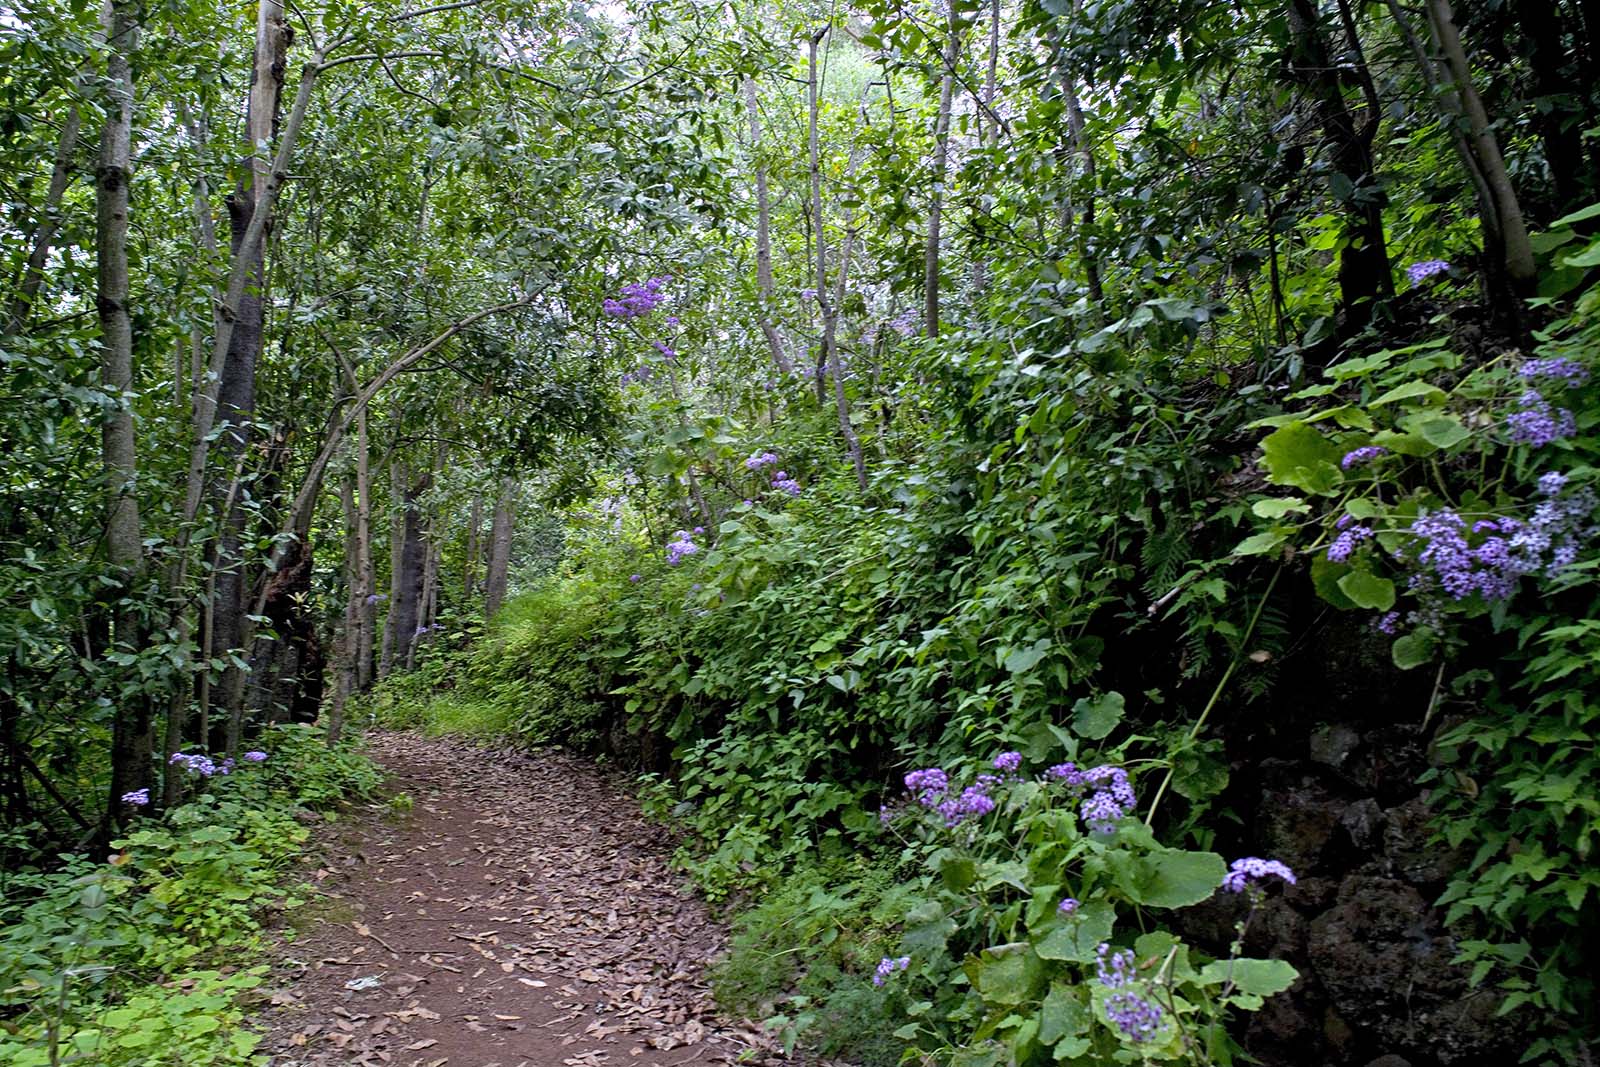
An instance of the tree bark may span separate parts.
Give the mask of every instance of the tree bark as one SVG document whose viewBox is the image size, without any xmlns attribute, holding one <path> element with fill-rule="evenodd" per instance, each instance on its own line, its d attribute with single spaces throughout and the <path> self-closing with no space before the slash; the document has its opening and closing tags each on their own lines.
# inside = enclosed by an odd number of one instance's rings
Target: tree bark
<svg viewBox="0 0 1600 1067">
<path fill-rule="evenodd" d="M 357 413 L 357 433 L 356 504 L 354 534 L 356 549 L 356 565 L 355 569 L 358 615 L 353 652 L 355 667 L 354 685 L 359 692 L 371 687 L 374 670 L 374 639 L 377 618 L 376 579 L 371 544 L 371 495 L 370 460 L 366 410 L 364 405 Z"/>
<path fill-rule="evenodd" d="M 475 492 L 472 501 L 467 538 L 463 593 L 465 601 L 470 601 L 477 589 L 477 572 L 479 560 L 483 507 L 483 497 L 481 492 Z"/>
<path fill-rule="evenodd" d="M 767 170 L 761 156 L 762 135 L 756 86 L 753 78 L 746 76 L 742 82 L 748 114 L 757 206 L 756 256 L 759 299 L 759 322 L 775 365 L 784 376 L 792 376 L 794 367 L 786 352 L 782 337 L 772 320 L 774 289 L 770 233 L 770 205 Z"/>
<path fill-rule="evenodd" d="M 502 482 L 501 491 L 493 511 L 485 592 L 485 618 L 492 618 L 503 603 L 507 590 L 515 508 L 514 494 L 517 483 L 508 478 Z"/>
<path fill-rule="evenodd" d="M 394 593 L 388 618 L 391 671 L 409 666 L 418 626 L 425 548 L 423 541 L 419 497 L 426 485 L 425 481 L 419 485 L 405 484 L 400 505 L 400 551 L 393 564 L 395 573 Z"/>
<path fill-rule="evenodd" d="M 81 128 L 81 117 L 78 108 L 73 107 L 64 121 L 59 139 L 51 177 L 32 237 L 32 245 L 20 285 L 9 307 L 0 337 L 8 337 L 19 333 L 27 324 L 43 281 L 44 272 L 58 227 L 61 204 L 70 181 Z"/>
<path fill-rule="evenodd" d="M 216 395 L 217 414 L 225 427 L 214 446 L 223 456 L 236 457 L 248 447 L 255 404 L 257 371 L 264 344 L 264 311 L 266 296 L 265 241 L 246 242 L 259 200 L 270 181 L 270 164 L 263 152 L 272 139 L 284 77 L 286 52 L 291 37 L 280 0 L 259 0 L 254 59 L 246 119 L 246 139 L 252 154 L 244 161 L 235 190 L 228 198 L 231 250 L 235 265 L 242 267 L 248 280 L 237 304 L 227 354 Z M 216 556 L 221 569 L 213 618 L 216 631 L 214 646 L 220 649 L 243 648 L 247 642 L 249 580 L 242 549 L 243 514 L 236 508 L 217 512 L 220 528 Z M 245 685 L 241 667 L 230 666 L 222 684 L 231 718 L 241 713 Z M 225 487 L 215 478 L 211 490 L 214 499 L 220 499 Z M 271 226 L 269 205 L 266 226 Z"/>
<path fill-rule="evenodd" d="M 1333 171 L 1342 183 L 1332 189 L 1344 215 L 1344 246 L 1339 253 L 1338 273 L 1346 334 L 1357 332 L 1370 321 L 1377 299 L 1392 294 L 1393 286 L 1383 227 L 1381 195 L 1375 183 L 1371 145 L 1380 115 L 1370 115 L 1365 128 L 1359 129 L 1345 101 L 1338 68 L 1334 64 L 1321 21 L 1317 0 L 1289 0 L 1286 14 L 1293 41 L 1291 60 L 1294 75 L 1316 103 L 1317 118 L 1332 148 Z"/>
<path fill-rule="evenodd" d="M 1428 0 L 1428 12 L 1437 43 L 1454 81 L 1470 130 L 1469 143 L 1493 198 L 1504 248 L 1504 270 L 1514 289 L 1522 296 L 1530 295 L 1536 285 L 1537 268 L 1522 210 L 1484 106 L 1474 87 L 1470 68 L 1459 35 L 1449 0 Z"/>
<path fill-rule="evenodd" d="M 143 568 L 141 526 L 136 485 L 136 438 L 131 404 L 133 385 L 133 350 L 127 241 L 130 203 L 131 137 L 134 91 L 129 55 L 138 46 L 134 7 L 125 0 L 111 0 L 106 31 L 107 71 L 110 95 L 97 170 L 97 305 L 101 336 L 101 386 L 116 397 L 116 405 L 102 424 L 102 455 L 108 490 L 105 544 L 108 560 L 119 576 L 118 601 L 114 612 L 115 642 L 127 651 L 137 652 L 141 643 L 141 620 L 133 589 Z M 120 797 L 151 785 L 151 704 L 146 696 L 136 695 L 118 702 L 113 721 L 109 808 L 114 817 L 125 809 Z"/>
</svg>

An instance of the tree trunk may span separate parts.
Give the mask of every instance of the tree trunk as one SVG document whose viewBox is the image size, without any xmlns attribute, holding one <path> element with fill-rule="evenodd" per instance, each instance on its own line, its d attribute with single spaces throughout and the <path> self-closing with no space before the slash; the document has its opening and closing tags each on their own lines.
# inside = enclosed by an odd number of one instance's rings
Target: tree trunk
<svg viewBox="0 0 1600 1067">
<path fill-rule="evenodd" d="M 473 497 L 469 521 L 464 572 L 464 601 L 470 602 L 477 588 L 477 573 L 479 561 L 483 506 L 482 492 L 476 492 Z"/>
<path fill-rule="evenodd" d="M 265 241 L 247 242 L 259 195 L 263 194 L 270 176 L 270 165 L 259 146 L 270 144 L 276 123 L 290 33 L 280 0 L 261 0 L 258 9 L 254 60 L 246 120 L 246 139 L 253 152 L 244 163 L 236 189 L 227 199 L 232 255 L 246 273 L 246 287 L 237 305 L 226 361 L 217 388 L 217 412 L 225 427 L 214 446 L 231 459 L 243 453 L 249 442 L 255 403 L 257 368 L 263 348 L 266 289 Z M 214 612 L 215 647 L 222 649 L 242 648 L 246 643 L 249 583 L 242 551 L 242 514 L 236 507 L 218 513 L 220 525 L 217 558 L 222 569 Z M 235 718 L 240 714 L 245 686 L 241 668 L 231 665 L 223 683 L 228 712 Z M 212 494 L 218 499 L 224 490 L 219 480 L 213 480 Z"/>
<path fill-rule="evenodd" d="M 119 577 L 118 599 L 114 614 L 115 642 L 126 652 L 140 651 L 141 621 L 134 588 L 143 565 L 141 527 L 136 484 L 136 443 L 131 401 L 133 386 L 133 340 L 129 306 L 129 272 L 127 252 L 132 120 L 134 93 L 129 56 L 138 43 L 134 9 L 126 0 L 113 0 L 109 7 L 107 78 L 110 94 L 97 171 L 97 303 L 101 337 L 101 386 L 116 397 L 116 409 L 106 415 L 102 428 L 102 456 L 108 487 L 106 538 L 107 558 Z M 119 701 L 114 711 L 109 808 L 114 816 L 125 809 L 120 797 L 151 785 L 151 704 L 141 695 Z"/>
<path fill-rule="evenodd" d="M 371 490 L 369 443 L 366 412 L 364 408 L 357 413 L 358 431 L 356 481 L 357 502 L 355 515 L 354 538 L 356 545 L 356 588 L 359 613 L 353 652 L 355 667 L 355 687 L 362 692 L 371 687 L 374 670 L 374 648 L 377 616 L 376 579 L 371 543 Z"/>
<path fill-rule="evenodd" d="M 32 237 L 32 245 L 20 286 L 9 307 L 0 337 L 13 336 L 25 328 L 43 281 L 44 272 L 58 227 L 61 204 L 71 177 L 81 126 L 80 111 L 74 106 L 63 123 L 51 177 Z"/>
<path fill-rule="evenodd" d="M 1469 143 L 1494 200 L 1504 247 L 1504 270 L 1514 289 L 1521 296 L 1531 295 L 1536 284 L 1537 269 L 1522 210 L 1484 106 L 1473 85 L 1470 68 L 1459 35 L 1449 0 L 1428 0 L 1428 12 L 1437 43 L 1454 80 L 1470 129 Z"/>
<path fill-rule="evenodd" d="M 1383 228 L 1381 193 L 1375 182 L 1371 145 L 1379 115 L 1370 115 L 1365 129 L 1359 129 L 1344 99 L 1339 68 L 1335 66 L 1321 22 L 1318 0 L 1289 0 L 1286 18 L 1293 40 L 1290 69 L 1315 102 L 1319 122 L 1332 149 L 1333 195 L 1344 213 L 1344 245 L 1339 254 L 1338 273 L 1346 334 L 1357 332 L 1370 321 L 1376 302 L 1394 291 Z"/>
<path fill-rule="evenodd" d="M 1001 16 L 1001 0 L 991 0 L 985 78 L 980 101 L 983 113 L 978 129 L 979 146 L 991 150 L 999 145 L 999 123 L 995 109 Z M 972 245 L 969 284 L 975 297 L 982 293 L 988 283 L 986 235 L 986 211 L 980 206 L 972 212 L 974 235 Z"/>
<path fill-rule="evenodd" d="M 932 185 L 924 263 L 925 307 L 925 329 L 930 339 L 939 336 L 940 313 L 939 309 L 941 236 L 944 186 L 947 179 L 948 148 L 956 64 L 959 55 L 960 39 L 956 17 L 952 6 L 948 29 L 949 35 L 943 55 L 944 68 L 934 134 L 935 145 L 932 166 Z"/>
<path fill-rule="evenodd" d="M 762 137 L 756 86 L 753 78 L 745 76 L 743 86 L 748 115 L 752 158 L 754 162 L 757 211 L 756 257 L 757 261 L 757 280 L 760 303 L 759 322 L 775 365 L 784 376 L 792 376 L 794 367 L 785 350 L 782 338 L 771 318 L 774 292 L 770 234 L 770 208 L 767 169 L 760 156 Z"/>
<path fill-rule="evenodd" d="M 388 617 L 390 660 L 391 671 L 409 665 L 419 623 L 420 601 L 425 551 L 420 510 L 418 502 L 422 487 L 407 484 L 403 491 L 400 521 L 401 528 L 400 551 L 393 564 L 395 573 L 394 596 Z"/>
<path fill-rule="evenodd" d="M 493 512 L 485 593 L 485 618 L 492 618 L 503 603 L 507 590 L 515 508 L 514 495 L 516 484 L 512 479 L 505 479 Z"/>
<path fill-rule="evenodd" d="M 347 474 L 340 482 L 341 513 L 346 531 L 344 569 L 346 600 L 340 628 L 334 644 L 334 654 L 338 671 L 333 695 L 324 721 L 325 739 L 329 745 L 339 742 L 342 732 L 346 702 L 356 687 L 359 650 L 359 635 L 364 598 L 360 568 L 359 540 L 356 535 L 357 515 L 355 475 Z"/>
</svg>

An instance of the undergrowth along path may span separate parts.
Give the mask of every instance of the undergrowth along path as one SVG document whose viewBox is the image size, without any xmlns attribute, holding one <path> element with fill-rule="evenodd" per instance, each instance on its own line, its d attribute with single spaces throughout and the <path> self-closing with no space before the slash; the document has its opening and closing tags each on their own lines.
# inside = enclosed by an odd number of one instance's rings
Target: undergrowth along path
<svg viewBox="0 0 1600 1067">
<path fill-rule="evenodd" d="M 772 1042 L 749 1026 L 718 1020 L 705 975 L 706 964 L 724 947 L 725 935 L 682 879 L 669 870 L 664 834 L 644 820 L 634 800 L 588 761 L 557 752 L 503 753 L 406 733 L 378 733 L 370 738 L 370 751 L 413 806 L 376 807 L 325 836 L 314 922 L 282 950 L 268 1023 L 272 1067 L 618 1067 L 623 1063 L 661 1067 L 769 1058 Z"/>
</svg>

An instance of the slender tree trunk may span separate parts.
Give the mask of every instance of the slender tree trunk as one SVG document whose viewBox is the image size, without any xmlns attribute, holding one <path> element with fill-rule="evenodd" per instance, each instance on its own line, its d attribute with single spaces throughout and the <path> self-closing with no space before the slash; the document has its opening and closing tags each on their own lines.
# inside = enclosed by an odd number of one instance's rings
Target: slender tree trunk
<svg viewBox="0 0 1600 1067">
<path fill-rule="evenodd" d="M 485 593 L 485 618 L 492 618 L 503 603 L 507 590 L 515 508 L 514 494 L 516 483 L 511 479 L 505 479 L 493 512 Z"/>
<path fill-rule="evenodd" d="M 111 0 L 107 30 L 107 77 L 111 97 L 102 134 L 97 172 L 97 302 L 101 336 L 101 386 L 116 397 L 116 408 L 106 416 L 102 426 L 102 457 L 108 485 L 106 544 L 108 560 L 120 578 L 115 620 L 115 642 L 126 651 L 139 651 L 141 622 L 134 587 L 144 566 L 136 479 L 136 441 L 131 399 L 134 381 L 132 324 L 128 304 L 130 291 L 127 246 L 130 201 L 131 137 L 134 91 L 129 57 L 138 44 L 134 7 L 125 0 Z M 110 812 L 123 811 L 120 796 L 151 785 L 151 703 L 140 694 L 118 702 L 113 719 Z"/>
<path fill-rule="evenodd" d="M 403 491 L 400 520 L 401 526 L 400 551 L 393 565 L 396 573 L 395 592 L 389 615 L 391 669 L 400 669 L 410 665 L 418 628 L 425 552 L 419 501 L 422 487 L 407 484 Z"/>
<path fill-rule="evenodd" d="M 346 702 L 356 687 L 359 650 L 359 634 L 364 597 L 361 592 L 360 551 L 355 531 L 357 522 L 356 488 L 354 474 L 347 474 L 340 482 L 341 513 L 346 531 L 344 566 L 346 600 L 340 628 L 334 646 L 337 673 L 334 691 L 323 723 L 327 744 L 338 743 L 342 733 Z"/>
<path fill-rule="evenodd" d="M 402 577 L 401 559 L 403 554 L 405 527 L 404 488 L 408 475 L 402 462 L 394 459 L 390 466 L 390 483 L 391 504 L 389 546 L 390 582 L 381 647 L 378 677 L 381 681 L 390 675 L 395 665 L 395 612 L 399 600 Z"/>
<path fill-rule="evenodd" d="M 1286 17 L 1294 43 L 1292 58 L 1294 74 L 1315 102 L 1319 121 L 1332 148 L 1333 193 L 1343 212 L 1345 245 L 1339 253 L 1338 270 L 1346 332 L 1357 332 L 1369 322 L 1377 300 L 1392 293 L 1392 281 L 1383 227 L 1381 194 L 1376 186 L 1370 139 L 1375 134 L 1378 115 L 1369 116 L 1367 128 L 1359 130 L 1344 98 L 1339 69 L 1334 65 L 1316 0 L 1289 0 Z"/>
<path fill-rule="evenodd" d="M 62 201 L 71 178 L 81 127 L 80 111 L 75 106 L 69 112 L 62 126 L 51 177 L 32 237 L 32 246 L 19 287 L 7 311 L 0 337 L 14 336 L 26 326 L 43 281 L 44 272 L 59 224 Z"/>
<path fill-rule="evenodd" d="M 999 144 L 999 125 L 995 107 L 1001 14 L 1001 0 L 991 0 L 985 77 L 981 99 L 982 115 L 978 129 L 979 144 L 984 148 L 992 150 Z M 975 297 L 983 292 L 988 282 L 986 224 L 986 211 L 981 206 L 973 212 L 974 237 L 969 278 L 969 284 Z"/>
<path fill-rule="evenodd" d="M 767 169 L 761 155 L 762 138 L 757 91 L 753 78 L 745 76 L 743 86 L 748 115 L 752 159 L 754 163 L 757 212 L 756 255 L 757 263 L 757 281 L 760 301 L 759 322 L 775 365 L 784 376 L 792 376 L 794 367 L 786 352 L 783 340 L 772 319 L 774 288 L 770 234 L 770 208 Z"/>
<path fill-rule="evenodd" d="M 258 200 L 270 179 L 270 165 L 259 146 L 270 144 L 276 124 L 290 33 L 280 0 L 262 0 L 258 5 L 254 61 L 246 120 L 246 139 L 252 150 L 244 164 L 237 187 L 227 202 L 234 262 L 243 264 L 248 279 L 236 309 L 227 357 L 217 391 L 217 410 L 226 427 L 214 446 L 231 459 L 248 448 L 255 405 L 257 369 L 264 345 L 266 285 L 265 242 L 246 243 Z M 246 646 L 249 582 L 242 550 L 244 516 L 237 508 L 218 513 L 221 527 L 218 556 L 222 569 L 214 614 L 217 646 L 226 650 Z M 241 668 L 230 667 L 223 686 L 231 718 L 240 715 L 245 686 Z M 220 498 L 224 487 L 214 480 L 212 494 Z"/>
<path fill-rule="evenodd" d="M 1531 295 L 1537 280 L 1537 268 L 1522 210 L 1484 106 L 1474 87 L 1470 68 L 1459 36 L 1450 0 L 1428 0 L 1428 10 L 1437 43 L 1452 76 L 1470 127 L 1469 143 L 1493 198 L 1500 223 L 1499 228 L 1504 246 L 1504 270 L 1514 289 L 1522 296 Z"/>
<path fill-rule="evenodd" d="M 940 322 L 940 264 L 942 215 L 945 183 L 947 179 L 949 139 L 956 67 L 960 45 L 957 19 L 952 6 L 948 30 L 949 35 L 943 55 L 944 68 L 934 134 L 935 145 L 932 166 L 932 184 L 924 262 L 925 329 L 930 338 L 938 337 Z"/>
<path fill-rule="evenodd" d="M 477 571 L 479 564 L 480 543 L 483 509 L 483 499 L 481 491 L 473 495 L 467 538 L 463 593 L 465 601 L 470 601 L 477 587 Z"/>
<path fill-rule="evenodd" d="M 356 485 L 357 498 L 354 531 L 356 550 L 356 586 L 359 614 L 353 653 L 355 665 L 355 686 L 360 691 L 366 691 L 372 685 L 374 668 L 374 639 L 377 618 L 376 579 L 371 543 L 371 490 L 369 443 L 366 412 L 364 406 L 357 414 L 357 452 Z"/>
</svg>

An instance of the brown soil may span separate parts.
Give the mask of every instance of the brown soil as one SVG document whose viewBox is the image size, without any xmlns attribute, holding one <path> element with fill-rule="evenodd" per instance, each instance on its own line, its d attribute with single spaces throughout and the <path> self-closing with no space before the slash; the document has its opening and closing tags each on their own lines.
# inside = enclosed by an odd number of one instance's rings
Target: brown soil
<svg viewBox="0 0 1600 1067">
<path fill-rule="evenodd" d="M 663 832 L 644 821 L 635 803 L 590 762 L 559 753 L 506 754 L 409 734 L 376 734 L 370 749 L 414 807 L 408 815 L 377 804 L 324 836 L 322 865 L 312 876 L 320 896 L 300 914 L 318 917 L 281 951 L 266 1043 L 273 1067 L 618 1067 L 624 1063 L 664 1067 L 770 1056 L 772 1042 L 749 1025 L 719 1019 L 710 998 L 704 967 L 722 950 L 724 935 L 686 885 L 668 869 Z"/>
</svg>

